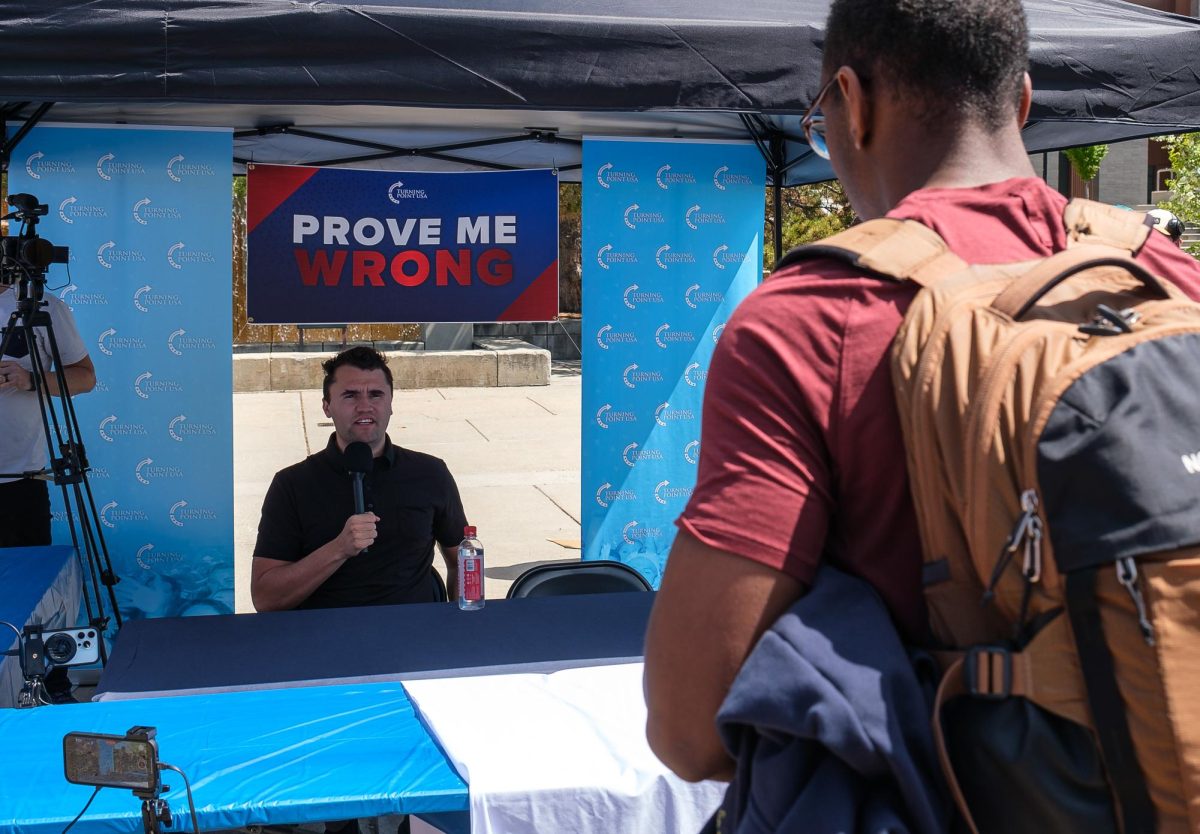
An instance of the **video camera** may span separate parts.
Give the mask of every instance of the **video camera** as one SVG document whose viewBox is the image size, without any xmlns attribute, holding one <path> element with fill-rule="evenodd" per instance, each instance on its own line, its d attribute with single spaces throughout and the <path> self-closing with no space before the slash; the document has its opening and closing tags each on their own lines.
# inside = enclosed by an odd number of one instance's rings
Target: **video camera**
<svg viewBox="0 0 1200 834">
<path fill-rule="evenodd" d="M 39 203 L 34 195 L 21 193 L 8 196 L 7 203 L 14 210 L 0 219 L 21 221 L 23 225 L 19 234 L 0 237 L 0 285 L 15 285 L 24 279 L 44 282 L 46 269 L 53 263 L 68 263 L 70 250 L 65 246 L 57 246 L 48 240 L 37 235 L 36 228 L 39 218 L 48 214 L 48 205 Z"/>
</svg>

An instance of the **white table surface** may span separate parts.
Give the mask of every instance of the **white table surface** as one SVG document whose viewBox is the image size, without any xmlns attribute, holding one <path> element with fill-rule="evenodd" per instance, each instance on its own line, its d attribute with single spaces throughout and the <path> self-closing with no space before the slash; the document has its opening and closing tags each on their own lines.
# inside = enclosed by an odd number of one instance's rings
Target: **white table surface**
<svg viewBox="0 0 1200 834">
<path fill-rule="evenodd" d="M 629 664 L 569 669 L 547 674 L 519 674 L 405 681 L 405 688 L 432 732 L 469 787 L 472 834 L 532 834 L 536 832 L 571 832 L 575 834 L 611 834 L 615 832 L 697 832 L 718 805 L 727 785 L 717 782 L 688 783 L 671 774 L 652 753 L 645 739 L 646 709 L 642 692 L 642 662 Z"/>
</svg>

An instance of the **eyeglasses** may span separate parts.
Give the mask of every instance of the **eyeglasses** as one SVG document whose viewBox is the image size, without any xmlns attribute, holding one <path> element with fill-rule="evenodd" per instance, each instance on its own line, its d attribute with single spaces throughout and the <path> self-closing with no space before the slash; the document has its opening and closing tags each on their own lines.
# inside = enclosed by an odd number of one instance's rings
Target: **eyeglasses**
<svg viewBox="0 0 1200 834">
<path fill-rule="evenodd" d="M 801 122 L 801 127 L 806 140 L 814 152 L 820 157 L 826 160 L 831 159 L 826 139 L 826 129 L 825 116 L 820 107 L 820 103 L 838 78 L 835 73 L 822 87 Z"/>
</svg>

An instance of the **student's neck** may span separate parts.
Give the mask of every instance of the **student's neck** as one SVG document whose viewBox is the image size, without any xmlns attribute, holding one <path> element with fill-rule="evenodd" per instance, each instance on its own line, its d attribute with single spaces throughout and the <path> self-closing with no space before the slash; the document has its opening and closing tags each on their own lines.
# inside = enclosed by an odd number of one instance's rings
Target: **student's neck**
<svg viewBox="0 0 1200 834">
<path fill-rule="evenodd" d="M 923 151 L 899 164 L 887 167 L 888 179 L 884 185 L 890 205 L 894 206 L 910 193 L 923 188 L 971 188 L 1020 177 L 1032 177 L 1036 175 L 1018 133 L 1014 130 L 989 131 L 979 126 L 970 126 L 941 139 L 925 136 L 908 138 L 909 147 L 922 147 Z"/>
</svg>

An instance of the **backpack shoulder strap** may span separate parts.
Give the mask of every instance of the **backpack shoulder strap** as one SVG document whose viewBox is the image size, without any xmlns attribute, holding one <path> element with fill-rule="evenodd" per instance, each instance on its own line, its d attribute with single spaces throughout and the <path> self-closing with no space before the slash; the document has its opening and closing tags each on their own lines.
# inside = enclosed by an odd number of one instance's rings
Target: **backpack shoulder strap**
<svg viewBox="0 0 1200 834">
<path fill-rule="evenodd" d="M 1068 246 L 1098 244 L 1118 248 L 1136 254 L 1144 244 L 1151 230 L 1143 214 L 1085 199 L 1077 198 L 1070 201 L 1064 211 L 1064 222 L 1068 237 Z"/>
<path fill-rule="evenodd" d="M 916 221 L 880 218 L 859 224 L 819 242 L 794 248 L 776 266 L 776 270 L 807 260 L 832 257 L 881 276 L 898 280 L 910 280 L 922 286 L 928 286 L 948 275 L 966 268 L 966 263 L 951 251 L 939 235 L 931 229 Z"/>
</svg>

